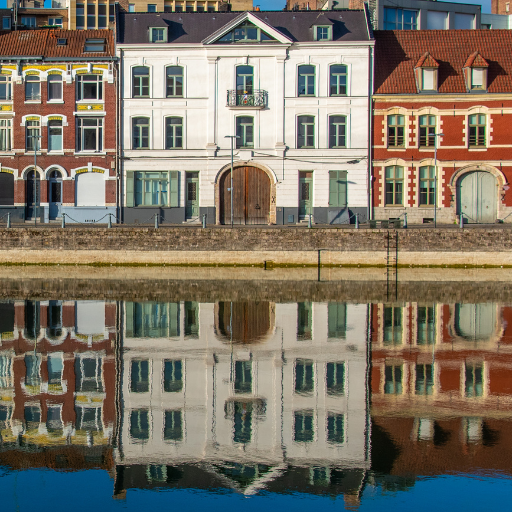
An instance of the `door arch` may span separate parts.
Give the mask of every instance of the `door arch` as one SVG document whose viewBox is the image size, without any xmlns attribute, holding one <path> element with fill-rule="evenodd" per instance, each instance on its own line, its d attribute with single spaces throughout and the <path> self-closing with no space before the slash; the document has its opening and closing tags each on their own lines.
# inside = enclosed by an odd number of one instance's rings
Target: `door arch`
<svg viewBox="0 0 512 512">
<path fill-rule="evenodd" d="M 267 172 L 255 166 L 238 166 L 233 169 L 233 223 L 237 225 L 244 225 L 267 224 L 271 223 L 271 182 Z M 231 220 L 231 172 L 229 168 L 219 179 L 219 220 L 221 224 L 230 224 Z"/>
<path fill-rule="evenodd" d="M 49 186 L 49 219 L 52 220 L 62 217 L 62 173 L 58 170 L 54 169 L 50 171 L 48 176 Z"/>
<path fill-rule="evenodd" d="M 25 200 L 26 208 L 25 219 L 34 219 L 36 216 L 36 209 L 39 216 L 41 215 L 40 208 L 40 175 L 39 171 L 35 171 L 32 168 L 26 175 Z"/>
<path fill-rule="evenodd" d="M 494 223 L 497 218 L 498 184 L 496 177 L 488 171 L 476 170 L 462 175 L 457 182 L 457 215 L 463 214 L 466 222 L 475 223 Z"/>
</svg>

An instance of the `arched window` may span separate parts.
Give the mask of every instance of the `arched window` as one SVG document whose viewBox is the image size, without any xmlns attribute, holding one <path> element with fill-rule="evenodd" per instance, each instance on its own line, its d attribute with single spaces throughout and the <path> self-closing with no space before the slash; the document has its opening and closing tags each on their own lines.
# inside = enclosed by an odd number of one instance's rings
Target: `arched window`
<svg viewBox="0 0 512 512">
<path fill-rule="evenodd" d="M 149 97 L 149 90 L 150 72 L 149 67 L 141 66 L 137 66 L 132 69 L 132 84 L 133 96 L 134 98 L 143 97 Z"/>
<path fill-rule="evenodd" d="M 183 97 L 183 68 L 179 66 L 168 66 L 166 69 L 166 97 Z"/>
</svg>

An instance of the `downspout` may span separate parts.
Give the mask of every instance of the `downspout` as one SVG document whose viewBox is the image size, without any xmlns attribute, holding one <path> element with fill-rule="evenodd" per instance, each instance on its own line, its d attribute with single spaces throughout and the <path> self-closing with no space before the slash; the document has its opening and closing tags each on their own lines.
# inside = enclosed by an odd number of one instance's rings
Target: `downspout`
<svg viewBox="0 0 512 512">
<path fill-rule="evenodd" d="M 119 223 L 124 223 L 123 193 L 124 187 L 124 181 L 123 179 L 124 171 L 122 163 L 123 161 L 122 154 L 123 156 L 122 139 L 121 135 L 122 133 L 122 114 L 121 101 L 123 70 L 123 51 L 121 48 L 120 52 L 119 65 L 117 81 L 117 96 L 116 105 L 117 113 L 116 118 L 117 122 L 116 139 L 116 147 L 118 190 L 118 215 Z"/>
<path fill-rule="evenodd" d="M 117 126 L 116 127 L 116 133 L 115 138 L 116 144 L 115 159 L 116 181 L 116 210 L 117 222 L 120 223 L 121 219 L 121 210 L 120 206 L 121 202 L 120 185 L 120 174 L 119 163 L 120 161 L 118 147 L 119 149 L 119 125 L 120 127 L 119 118 L 120 113 L 119 104 L 119 77 L 117 65 L 117 62 L 114 62 L 114 81 L 116 92 L 116 113 L 115 117 Z"/>
<path fill-rule="evenodd" d="M 373 69 L 372 48 L 370 45 L 368 48 L 368 161 L 368 170 L 367 189 L 368 203 L 367 220 L 373 220 L 373 192 L 372 181 L 373 177 L 372 168 L 372 121 L 373 101 L 372 97 L 373 89 Z"/>
</svg>

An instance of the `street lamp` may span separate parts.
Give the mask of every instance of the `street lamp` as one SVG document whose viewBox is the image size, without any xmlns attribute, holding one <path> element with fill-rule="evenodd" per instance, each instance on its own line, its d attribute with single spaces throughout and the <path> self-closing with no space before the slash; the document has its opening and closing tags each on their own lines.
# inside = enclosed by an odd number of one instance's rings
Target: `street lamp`
<svg viewBox="0 0 512 512">
<path fill-rule="evenodd" d="M 233 162 L 234 140 L 241 137 L 235 135 L 226 135 L 225 138 L 229 138 L 231 141 L 231 179 L 230 184 L 231 204 L 231 228 L 233 228 Z"/>
<path fill-rule="evenodd" d="M 37 226 L 37 158 L 38 140 L 42 136 L 34 134 L 29 136 L 33 139 L 34 149 L 34 190 L 33 194 L 34 206 L 34 214 L 35 226 Z"/>
<path fill-rule="evenodd" d="M 442 133 L 434 133 L 434 170 L 435 174 L 434 179 L 434 191 L 435 195 L 434 200 L 434 227 L 437 227 L 437 171 L 437 138 L 445 135 Z"/>
</svg>

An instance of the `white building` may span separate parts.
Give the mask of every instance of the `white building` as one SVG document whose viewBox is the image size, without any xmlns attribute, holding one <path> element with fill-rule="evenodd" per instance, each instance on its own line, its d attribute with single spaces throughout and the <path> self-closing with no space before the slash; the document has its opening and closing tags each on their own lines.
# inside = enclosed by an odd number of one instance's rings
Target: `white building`
<svg viewBox="0 0 512 512">
<path fill-rule="evenodd" d="M 368 414 L 367 349 L 368 308 L 367 304 L 325 303 L 277 303 L 260 301 L 251 303 L 229 302 L 205 303 L 126 303 L 124 310 L 123 368 L 120 397 L 123 408 L 116 454 L 116 466 L 123 467 L 124 483 L 117 482 L 118 487 L 145 486 L 154 481 L 161 485 L 171 467 L 198 465 L 236 491 L 251 494 L 284 480 L 294 467 L 311 476 L 309 484 L 320 477 L 329 483 L 331 474 L 342 471 L 361 476 L 370 464 Z M 231 474 L 232 470 L 253 476 L 243 485 Z"/>
<path fill-rule="evenodd" d="M 120 76 L 122 147 L 124 221 L 141 222 L 158 213 L 162 222 L 178 223 L 199 220 L 206 213 L 208 223 L 231 223 L 231 200 L 233 204 L 233 222 L 237 224 L 294 224 L 312 214 L 316 223 L 346 223 L 356 213 L 366 216 L 368 201 L 368 162 L 369 96 L 374 43 L 367 10 L 337 12 L 153 13 L 118 13 L 118 55 L 122 60 Z M 231 141 L 227 136 L 238 135 L 234 142 L 233 199 L 230 175 Z"/>
</svg>

